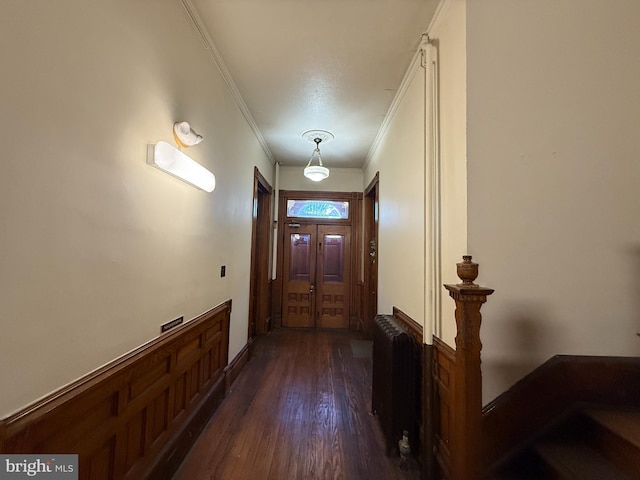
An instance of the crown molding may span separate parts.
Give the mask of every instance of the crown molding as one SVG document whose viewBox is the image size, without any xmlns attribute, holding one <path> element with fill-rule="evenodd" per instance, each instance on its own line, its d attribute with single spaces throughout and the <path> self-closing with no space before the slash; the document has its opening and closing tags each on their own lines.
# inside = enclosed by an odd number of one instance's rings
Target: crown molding
<svg viewBox="0 0 640 480">
<path fill-rule="evenodd" d="M 365 159 L 364 163 L 362 167 L 363 171 L 367 168 L 374 154 L 375 154 L 387 132 L 396 112 L 400 105 L 414 77 L 417 70 L 421 63 L 421 49 L 418 47 L 415 53 L 392 102 L 389 108 Z"/>
<path fill-rule="evenodd" d="M 453 0 L 441 0 L 439 3 L 426 31 L 427 33 L 431 31 L 441 21 L 441 17 L 443 17 L 448 10 Z"/>
<path fill-rule="evenodd" d="M 403 99 L 419 65 L 421 64 L 422 38 L 421 42 L 416 51 L 406 72 L 386 115 L 366 157 L 362 167 L 363 171 L 367 168 L 373 156 L 376 152 L 385 136 L 399 106 Z M 436 10 L 425 31 L 427 35 L 441 20 L 443 16 L 449 8 L 453 0 L 441 0 L 436 8 Z"/>
<path fill-rule="evenodd" d="M 224 81 L 231 93 L 236 103 L 261 146 L 265 154 L 274 165 L 275 159 L 254 119 L 223 60 L 214 43 L 208 33 L 201 18 L 191 0 L 179 0 L 193 28 L 200 38 L 209 54 L 219 71 Z"/>
</svg>

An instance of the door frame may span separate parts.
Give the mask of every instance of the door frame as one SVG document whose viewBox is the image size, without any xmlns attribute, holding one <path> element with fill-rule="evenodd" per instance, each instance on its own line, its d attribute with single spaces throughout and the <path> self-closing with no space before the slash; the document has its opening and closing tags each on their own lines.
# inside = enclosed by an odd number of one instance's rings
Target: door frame
<svg viewBox="0 0 640 480">
<path fill-rule="evenodd" d="M 357 330 L 360 322 L 361 310 L 360 292 L 361 288 L 362 268 L 362 210 L 363 194 L 359 192 L 302 191 L 298 190 L 279 190 L 278 225 L 283 226 L 290 223 L 307 224 L 325 224 L 346 225 L 350 227 L 351 243 L 349 302 L 349 329 Z M 287 218 L 286 213 L 287 200 L 308 200 L 349 201 L 349 219 L 342 219 L 338 220 Z M 276 278 L 273 284 L 273 323 L 276 328 L 282 326 L 284 244 L 285 238 L 285 228 L 278 228 L 277 249 L 277 261 Z"/>
<path fill-rule="evenodd" d="M 372 338 L 372 330 L 373 320 L 377 312 L 378 284 L 379 244 L 378 240 L 379 220 L 379 173 L 378 171 L 364 192 L 364 243 L 365 247 L 364 274 L 364 289 L 362 301 L 362 322 L 362 333 L 365 338 Z M 372 250 L 370 246 L 373 240 L 374 249 Z M 370 253 L 374 253 L 373 262 Z"/>
<path fill-rule="evenodd" d="M 273 190 L 258 168 L 254 166 L 254 178 L 252 212 L 251 262 L 250 277 L 248 332 L 248 342 L 251 343 L 255 336 L 265 334 L 272 328 L 271 301 L 272 295 L 271 291 L 270 266 L 272 237 L 271 232 L 271 201 Z"/>
</svg>

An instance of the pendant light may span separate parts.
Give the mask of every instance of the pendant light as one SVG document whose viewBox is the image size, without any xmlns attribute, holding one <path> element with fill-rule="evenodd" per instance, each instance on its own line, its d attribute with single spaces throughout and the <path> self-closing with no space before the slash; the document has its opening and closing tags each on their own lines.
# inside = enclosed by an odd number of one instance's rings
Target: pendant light
<svg viewBox="0 0 640 480">
<path fill-rule="evenodd" d="M 329 177 L 329 169 L 323 165 L 319 146 L 322 141 L 329 141 L 334 138 L 332 133 L 321 130 L 313 130 L 306 132 L 302 135 L 304 139 L 314 142 L 316 146 L 307 165 L 304 170 L 304 176 L 315 182 L 319 182 Z M 313 161 L 317 155 L 318 165 L 312 165 Z"/>
</svg>

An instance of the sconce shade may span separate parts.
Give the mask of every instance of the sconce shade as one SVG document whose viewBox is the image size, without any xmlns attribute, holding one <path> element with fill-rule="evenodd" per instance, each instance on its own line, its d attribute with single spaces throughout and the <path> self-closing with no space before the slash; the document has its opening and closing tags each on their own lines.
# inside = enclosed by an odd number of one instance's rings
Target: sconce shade
<svg viewBox="0 0 640 480">
<path fill-rule="evenodd" d="M 216 183 L 214 174 L 182 152 L 167 142 L 160 141 L 154 145 L 148 145 L 147 158 L 147 163 L 153 165 L 162 170 L 190 184 L 207 192 L 212 192 L 215 188 Z"/>
<path fill-rule="evenodd" d="M 175 122 L 173 128 L 174 138 L 179 147 L 185 148 L 199 144 L 203 139 L 203 137 L 195 132 L 191 127 L 189 123 L 185 121 L 180 122 Z"/>
</svg>

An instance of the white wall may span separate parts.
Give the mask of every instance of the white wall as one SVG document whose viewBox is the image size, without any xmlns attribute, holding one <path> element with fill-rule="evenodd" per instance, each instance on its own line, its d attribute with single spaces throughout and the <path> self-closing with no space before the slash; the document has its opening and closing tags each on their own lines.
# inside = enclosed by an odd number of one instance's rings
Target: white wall
<svg viewBox="0 0 640 480">
<path fill-rule="evenodd" d="M 483 309 L 483 369 L 485 402 L 495 397 L 523 375 L 555 354 L 640 355 L 639 277 L 640 259 L 640 189 L 640 144 L 637 137 L 640 130 L 640 31 L 636 23 L 640 15 L 640 3 L 634 0 L 561 0 L 537 2 L 505 0 L 485 0 L 467 4 L 468 172 L 469 251 L 481 265 L 481 282 L 497 290 Z"/>
<path fill-rule="evenodd" d="M 441 171 L 441 206 L 439 215 L 441 220 L 441 248 L 440 259 L 442 272 L 440 283 L 459 283 L 455 266 L 467 252 L 467 239 L 466 128 L 466 0 L 448 0 L 443 2 L 429 30 L 429 36 L 437 46 L 438 74 L 440 159 Z M 455 305 L 448 293 L 442 286 L 438 285 L 442 310 L 441 318 L 437 319 L 436 334 L 451 346 L 455 346 L 456 325 L 454 315 Z"/>
<path fill-rule="evenodd" d="M 303 176 L 304 165 L 299 166 L 280 166 L 280 180 L 279 189 L 284 190 L 319 191 L 348 192 L 361 192 L 363 189 L 363 171 L 358 168 L 334 168 L 323 163 L 330 169 L 330 174 L 328 178 L 320 182 L 314 182 Z"/>
<path fill-rule="evenodd" d="M 87 2 L 79 0 L 34 1 L 5 0 L 0 21 L 1 102 L 0 139 L 3 149 L 0 180 L 0 386 L 0 418 L 159 335 L 160 324 L 183 315 L 187 321 L 232 297 L 233 301 L 230 354 L 231 359 L 246 342 L 248 304 L 252 185 L 255 164 L 272 184 L 273 169 L 177 0 Z M 213 194 L 206 194 L 144 163 L 147 144 L 163 140 L 172 142 L 171 126 L 176 120 L 188 120 L 206 140 L 187 152 L 216 174 L 218 184 Z M 220 265 L 227 265 L 227 277 L 219 278 Z"/>
<path fill-rule="evenodd" d="M 424 70 L 414 64 L 411 75 L 407 78 L 406 89 L 398 101 L 397 108 L 377 148 L 371 156 L 364 173 L 364 187 L 370 183 L 377 172 L 379 172 L 379 208 L 378 279 L 378 313 L 390 313 L 395 305 L 420 324 L 424 323 L 424 138 L 424 116 L 423 112 L 424 86 Z"/>
<path fill-rule="evenodd" d="M 425 70 L 414 63 L 407 73 L 407 89 L 396 98 L 397 108 L 389 118 L 389 122 L 365 171 L 365 186 L 380 171 L 379 278 L 379 312 L 390 312 L 395 305 L 424 326 L 425 340 L 430 343 L 432 334 L 436 333 L 453 346 L 455 334 L 454 305 L 441 285 L 435 285 L 431 277 L 430 247 L 425 245 L 432 233 L 430 224 L 425 231 L 425 207 L 428 221 L 431 212 L 440 218 L 441 252 L 438 259 L 442 267 L 441 282 L 456 283 L 455 265 L 466 251 L 466 138 L 465 67 L 466 63 L 465 22 L 465 2 L 461 0 L 448 0 L 441 5 L 428 31 L 432 44 L 428 58 L 438 64 L 441 188 L 441 206 L 439 212 L 431 199 L 432 177 L 431 173 L 433 138 L 430 116 L 432 109 L 431 96 L 434 86 L 430 67 L 425 81 Z M 440 318 L 431 318 L 432 290 L 441 296 L 442 313 Z M 428 259 L 425 268 L 425 251 Z M 425 317 L 430 319 L 425 326 Z"/>
</svg>

